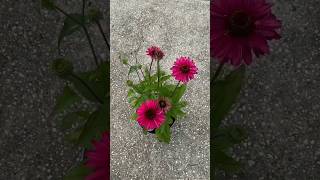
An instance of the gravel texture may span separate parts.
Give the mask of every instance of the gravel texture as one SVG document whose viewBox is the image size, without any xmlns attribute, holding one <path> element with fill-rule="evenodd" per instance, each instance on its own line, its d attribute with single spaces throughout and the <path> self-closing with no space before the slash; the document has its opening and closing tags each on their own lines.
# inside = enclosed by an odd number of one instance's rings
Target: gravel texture
<svg viewBox="0 0 320 180">
<path fill-rule="evenodd" d="M 111 163 L 112 179 L 209 179 L 209 2 L 205 1 L 139 0 L 111 0 L 111 7 L 111 81 L 112 96 L 111 105 Z M 172 128 L 172 141 L 169 145 L 161 143 L 151 134 L 145 135 L 137 123 L 129 119 L 133 111 L 126 99 L 127 91 L 126 84 L 128 69 L 120 62 L 119 53 L 127 54 L 130 58 L 129 62 L 133 63 L 136 55 L 139 62 L 148 64 L 151 60 L 146 57 L 145 52 L 149 45 L 158 45 L 165 51 L 166 57 L 161 61 L 164 69 L 169 70 L 176 58 L 183 55 L 193 57 L 199 69 L 199 73 L 196 78 L 189 83 L 185 98 L 189 103 L 186 118 L 178 120 Z"/>
<path fill-rule="evenodd" d="M 0 104 L 0 180 L 26 180 L 61 179 L 68 169 L 77 163 L 81 151 L 72 147 L 69 143 L 65 142 L 63 137 L 64 133 L 58 125 L 58 121 L 54 117 L 50 116 L 57 96 L 61 93 L 64 83 L 53 74 L 49 68 L 53 59 L 59 57 L 57 49 L 57 36 L 62 26 L 63 18 L 61 14 L 44 10 L 40 10 L 40 5 L 38 0 L 29 0 L 27 3 L 23 0 L 0 0 Z M 62 54 L 72 59 L 76 70 L 85 70 L 91 68 L 93 63 L 91 53 L 85 38 L 80 32 L 64 40 Z M 65 9 L 71 12 L 79 11 L 81 4 L 79 0 L 67 1 L 60 0 L 56 2 Z M 95 41 L 98 48 L 99 52 L 105 52 L 103 41 L 95 28 L 93 28 L 89 31 L 93 32 Z M 99 1 L 99 7 L 106 7 L 106 1 Z M 105 57 L 106 53 L 99 53 L 99 56 Z"/>
<path fill-rule="evenodd" d="M 244 180 L 318 180 L 320 175 L 320 136 L 319 132 L 320 122 L 320 98 L 319 94 L 320 86 L 320 23 L 319 19 L 320 9 L 320 0 L 314 0 L 300 1 L 276 0 L 274 8 L 275 14 L 283 21 L 282 40 L 272 42 L 272 54 L 256 61 L 254 65 L 250 66 L 247 75 L 247 81 L 239 100 L 233 112 L 225 123 L 228 124 L 239 124 L 248 130 L 249 139 L 245 143 L 234 149 L 234 155 L 244 163 L 245 171 L 243 175 L 231 176 L 222 176 L 218 179 L 225 180 L 235 179 Z"/>
</svg>

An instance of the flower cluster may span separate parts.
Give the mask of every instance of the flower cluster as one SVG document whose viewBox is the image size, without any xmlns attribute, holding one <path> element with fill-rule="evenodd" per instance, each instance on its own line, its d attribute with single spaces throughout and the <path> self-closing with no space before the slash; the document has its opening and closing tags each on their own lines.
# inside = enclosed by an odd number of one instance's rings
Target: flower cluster
<svg viewBox="0 0 320 180">
<path fill-rule="evenodd" d="M 171 69 L 171 75 L 167 75 L 166 72 L 162 71 L 160 65 L 161 60 L 164 58 L 165 54 L 158 46 L 152 46 L 146 50 L 146 55 L 150 57 L 151 61 L 150 65 L 146 66 L 145 73 L 141 73 L 144 78 L 143 80 L 139 74 L 142 70 L 142 64 L 130 66 L 130 70 L 134 69 L 139 78 L 140 82 L 136 84 L 129 79 L 127 83 L 130 88 L 128 95 L 129 101 L 136 110 L 134 118 L 143 129 L 151 133 L 156 133 L 159 139 L 168 143 L 167 135 L 169 134 L 161 135 L 161 133 L 171 131 L 167 129 L 160 132 L 158 130 L 161 128 L 170 128 L 176 118 L 177 118 L 185 113 L 181 109 L 187 104 L 180 100 L 185 91 L 187 83 L 194 78 L 198 70 L 193 60 L 189 57 L 185 57 L 183 56 L 176 59 Z M 157 62 L 157 70 L 155 74 L 152 74 L 152 65 L 154 61 Z M 167 82 L 172 77 L 178 81 L 176 85 L 171 84 Z M 126 65 L 128 65 L 128 61 L 124 61 Z"/>
</svg>

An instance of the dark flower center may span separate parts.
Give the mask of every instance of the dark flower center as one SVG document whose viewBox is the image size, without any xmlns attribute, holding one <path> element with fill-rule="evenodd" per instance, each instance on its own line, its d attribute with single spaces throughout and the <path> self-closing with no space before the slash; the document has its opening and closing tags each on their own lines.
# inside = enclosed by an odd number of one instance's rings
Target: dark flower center
<svg viewBox="0 0 320 180">
<path fill-rule="evenodd" d="M 180 69 L 182 73 L 188 73 L 190 70 L 188 66 L 182 66 Z"/>
<path fill-rule="evenodd" d="M 167 104 L 166 103 L 166 102 L 162 100 L 158 102 L 160 103 L 159 104 L 160 108 L 165 108 Z"/>
<path fill-rule="evenodd" d="M 228 29 L 231 36 L 238 37 L 246 37 L 248 36 L 253 32 L 254 28 L 254 23 L 252 19 L 246 12 L 242 11 L 235 11 L 230 17 L 228 23 Z"/>
<path fill-rule="evenodd" d="M 156 115 L 154 110 L 150 109 L 146 111 L 145 114 L 146 117 L 151 120 L 155 118 Z"/>
</svg>

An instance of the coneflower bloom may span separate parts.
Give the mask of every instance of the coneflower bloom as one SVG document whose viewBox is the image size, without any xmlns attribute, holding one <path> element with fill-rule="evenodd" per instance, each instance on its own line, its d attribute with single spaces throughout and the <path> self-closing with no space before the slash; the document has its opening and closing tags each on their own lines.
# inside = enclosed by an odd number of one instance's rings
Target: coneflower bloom
<svg viewBox="0 0 320 180">
<path fill-rule="evenodd" d="M 160 97 L 159 99 L 158 97 L 158 105 L 161 110 L 165 113 L 166 113 L 170 110 L 172 106 L 170 101 L 169 98 L 164 97 Z"/>
<path fill-rule="evenodd" d="M 110 142 L 110 135 L 108 132 L 104 132 L 106 133 L 103 133 L 102 138 L 98 141 L 94 141 L 92 142 L 93 146 L 93 149 L 85 152 L 85 155 L 88 159 L 85 164 L 88 168 L 92 169 L 92 173 L 84 179 L 89 180 L 109 180 L 110 178 L 110 146 L 109 148 Z"/>
<path fill-rule="evenodd" d="M 160 60 L 164 57 L 164 53 L 163 52 L 159 47 L 155 46 L 150 46 L 152 47 L 148 48 L 146 52 L 148 56 L 150 56 L 152 60 Z"/>
<path fill-rule="evenodd" d="M 279 30 L 281 27 L 281 23 L 272 13 L 271 9 L 272 5 L 265 0 L 214 0 L 211 4 L 210 8 L 211 16 L 210 22 L 211 26 L 210 35 L 211 57 L 217 58 L 222 63 L 229 63 L 235 66 L 240 66 L 243 62 L 248 65 L 252 63 L 253 54 L 257 57 L 270 53 L 269 52 L 268 40 L 276 39 L 280 39 Z"/>
<path fill-rule="evenodd" d="M 165 120 L 165 116 L 163 112 L 159 107 L 158 105 L 158 101 L 154 100 L 146 100 L 137 110 L 137 116 L 138 114 L 137 120 L 140 126 L 146 129 L 146 130 L 150 130 L 155 129 L 160 127 Z"/>
<path fill-rule="evenodd" d="M 172 74 L 175 78 L 175 79 L 184 83 L 186 83 L 190 80 L 193 79 L 195 74 L 197 74 L 197 70 L 198 70 L 195 64 L 191 58 L 187 57 L 180 57 L 179 59 L 178 57 L 171 69 L 172 70 Z"/>
</svg>

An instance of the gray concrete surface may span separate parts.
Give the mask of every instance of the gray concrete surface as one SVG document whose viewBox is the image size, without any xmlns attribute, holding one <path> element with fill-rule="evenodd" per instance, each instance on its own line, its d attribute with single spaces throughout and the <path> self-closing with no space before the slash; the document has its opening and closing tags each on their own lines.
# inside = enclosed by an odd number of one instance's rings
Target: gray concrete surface
<svg viewBox="0 0 320 180">
<path fill-rule="evenodd" d="M 274 8 L 276 15 L 283 21 L 282 40 L 277 42 L 272 43 L 272 54 L 256 61 L 249 69 L 246 86 L 242 92 L 239 103 L 237 105 L 234 112 L 229 117 L 226 124 L 240 124 L 248 130 L 249 138 L 246 143 L 234 149 L 237 158 L 241 160 L 245 165 L 245 174 L 236 176 L 223 176 L 218 179 L 229 180 L 233 179 L 246 180 L 318 180 L 320 175 L 320 135 L 319 131 L 320 123 L 320 98 L 319 94 L 320 88 L 320 23 L 319 19 L 320 9 L 320 0 L 295 1 L 281 0 L 276 0 Z"/>
<path fill-rule="evenodd" d="M 112 88 L 111 99 L 111 159 L 112 179 L 209 179 L 209 2 L 205 1 L 139 0 L 111 0 L 111 7 L 111 71 Z M 126 95 L 128 90 L 125 85 L 128 69 L 123 65 L 118 57 L 120 52 L 127 53 L 133 62 L 136 54 L 140 63 L 149 63 L 150 61 L 144 53 L 149 45 L 158 45 L 165 51 L 166 57 L 161 61 L 168 72 L 176 57 L 183 55 L 193 57 L 200 71 L 195 80 L 191 81 L 184 97 L 189 103 L 187 117 L 175 123 L 172 129 L 172 141 L 169 145 L 161 143 L 152 135 L 144 135 L 137 123 L 130 120 L 130 116 L 134 111 L 127 102 Z"/>
<path fill-rule="evenodd" d="M 58 33 L 62 25 L 63 17 L 57 13 L 45 11 L 40 11 L 39 0 L 31 0 L 27 1 L 21 0 L 0 0 L 0 129 L 0 180 L 34 180 L 61 179 L 68 169 L 76 164 L 81 151 L 72 147 L 64 141 L 63 136 L 65 132 L 61 131 L 56 120 L 49 116 L 54 105 L 56 96 L 60 94 L 63 87 L 63 81 L 59 80 L 51 71 L 49 67 L 53 59 L 58 57 L 57 46 L 57 39 Z M 79 33 L 64 41 L 63 48 L 63 54 L 71 58 L 75 64 L 75 70 L 85 70 L 92 67 L 92 58 L 86 40 L 83 35 Z M 80 4 L 78 0 L 66 1 L 55 1 L 66 9 L 74 12 L 80 9 Z M 95 33 L 95 41 L 97 46 L 101 52 L 105 52 L 103 41 L 99 35 Z M 106 1 L 99 1 L 100 7 L 106 7 Z M 92 32 L 97 32 L 96 29 L 91 29 Z M 105 54 L 101 53 L 100 56 L 105 56 Z"/>
</svg>

